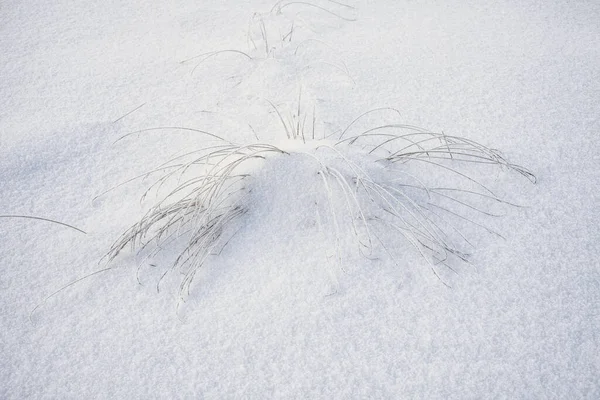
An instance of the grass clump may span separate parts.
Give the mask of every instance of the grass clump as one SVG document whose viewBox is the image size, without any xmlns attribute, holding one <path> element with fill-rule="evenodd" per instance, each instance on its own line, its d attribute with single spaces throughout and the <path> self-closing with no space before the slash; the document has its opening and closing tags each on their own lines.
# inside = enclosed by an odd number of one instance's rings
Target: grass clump
<svg viewBox="0 0 600 400">
<path fill-rule="evenodd" d="M 438 272 L 442 266 L 453 272 L 457 262 L 468 262 L 473 246 L 462 229 L 466 225 L 502 236 L 485 226 L 485 219 L 500 215 L 496 210 L 497 205 L 515 205 L 500 197 L 481 180 L 478 170 L 488 173 L 489 168 L 513 171 L 535 183 L 535 177 L 528 169 L 510 162 L 498 151 L 466 138 L 434 132 L 403 124 L 386 124 L 357 131 L 357 121 L 373 112 L 389 111 L 394 109 L 377 109 L 362 115 L 335 137 L 315 137 L 314 111 L 308 121 L 301 108 L 297 107 L 297 114 L 287 118 L 272 104 L 287 136 L 283 144 L 258 143 L 254 144 L 236 144 L 220 140 L 212 145 L 174 158 L 159 168 L 164 174 L 152 184 L 142 198 L 154 190 L 158 199 L 141 220 L 128 229 L 113 245 L 108 254 L 108 259 L 113 260 L 128 247 L 151 255 L 182 245 L 172 265 L 162 276 L 173 270 L 183 273 L 179 288 L 182 300 L 187 296 L 198 270 L 228 242 L 252 206 L 249 196 L 255 186 L 255 174 L 265 159 L 298 155 L 314 165 L 321 192 L 314 203 L 318 213 L 324 214 L 325 231 L 330 232 L 329 238 L 334 249 L 336 262 L 343 270 L 346 254 L 342 238 L 349 234 L 358 253 L 367 258 L 377 258 L 378 249 L 398 248 L 402 242 L 409 243 L 418 251 L 440 281 L 447 284 Z"/>
<path fill-rule="evenodd" d="M 246 193 L 244 184 L 249 175 L 240 171 L 244 165 L 273 153 L 283 154 L 283 151 L 274 146 L 267 144 L 238 145 L 223 143 L 187 153 L 172 160 L 159 169 L 168 171 L 151 185 L 142 198 L 146 197 L 151 190 L 160 191 L 162 187 L 174 181 L 179 183 L 168 191 L 146 214 L 141 220 L 125 232 L 113 245 L 108 254 L 108 261 L 113 260 L 127 245 L 144 250 L 151 242 L 155 246 L 150 255 L 155 254 L 174 241 L 183 237 L 188 237 L 187 244 L 175 260 L 171 269 L 177 269 L 184 275 L 180 287 L 181 292 L 186 294 L 199 267 L 203 265 L 208 257 L 217 247 L 224 232 L 230 223 L 246 213 L 246 208 L 243 201 Z"/>
</svg>

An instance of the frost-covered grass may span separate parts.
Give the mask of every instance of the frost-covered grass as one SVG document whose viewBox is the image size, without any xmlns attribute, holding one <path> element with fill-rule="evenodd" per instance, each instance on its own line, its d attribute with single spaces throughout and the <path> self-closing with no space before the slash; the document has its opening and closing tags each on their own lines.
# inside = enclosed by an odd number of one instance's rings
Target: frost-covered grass
<svg viewBox="0 0 600 400">
<path fill-rule="evenodd" d="M 204 131 L 192 129 L 187 130 L 208 135 L 216 140 L 213 145 L 181 154 L 138 178 L 159 175 L 142 196 L 142 202 L 150 193 L 157 199 L 144 216 L 115 242 L 106 256 L 110 264 L 127 246 L 146 254 L 144 259 L 153 258 L 164 249 L 181 248 L 170 268 L 166 269 L 156 286 L 159 291 L 161 279 L 170 271 L 178 271 L 182 276 L 179 288 L 180 300 L 185 300 L 199 268 L 205 265 L 211 256 L 220 253 L 244 223 L 243 218 L 252 207 L 252 192 L 266 185 L 255 181 L 256 170 L 261 168 L 261 160 L 278 157 L 291 164 L 277 173 L 285 175 L 289 169 L 302 169 L 313 172 L 304 179 L 289 183 L 298 187 L 317 188 L 311 200 L 321 223 L 315 229 L 332 233 L 328 237 L 334 252 L 331 262 L 344 271 L 345 253 L 356 251 L 367 259 L 376 257 L 378 246 L 390 254 L 386 247 L 402 247 L 402 240 L 388 240 L 397 236 L 412 245 L 444 285 L 449 286 L 439 275 L 438 269 L 443 268 L 455 272 L 453 266 L 457 261 L 468 262 L 473 245 L 459 227 L 466 223 L 501 237 L 470 214 L 478 214 L 488 217 L 498 216 L 492 208 L 498 204 L 515 205 L 497 195 L 485 184 L 470 175 L 479 167 L 492 167 L 515 172 L 535 183 L 535 177 L 529 170 L 505 159 L 500 152 L 468 139 L 436 133 L 399 123 L 376 126 L 363 131 L 354 130 L 356 121 L 372 113 L 398 112 L 390 107 L 368 111 L 352 121 L 336 138 L 327 137 L 317 138 L 315 131 L 315 109 L 311 110 L 312 123 L 302 108 L 301 92 L 295 113 L 286 117 L 271 103 L 287 139 L 275 144 L 266 143 L 236 144 Z M 342 247 L 348 233 L 352 233 L 355 250 Z M 284 187 L 275 190 L 288 190 Z"/>
<path fill-rule="evenodd" d="M 32 220 L 43 221 L 68 227 L 84 234 L 86 234 L 86 232 L 78 228 L 63 222 L 58 221 L 42 217 L 37 216 L 15 215 L 0 215 L 0 218 L 10 218 L 27 219 Z"/>
<path fill-rule="evenodd" d="M 490 1 L 448 5 L 433 1 L 331 1 L 215 0 L 175 2 L 3 2 L 0 10 L 0 299 L 0 398 L 205 398 L 434 398 L 600 398 L 599 247 L 598 169 L 599 7 L 596 3 Z"/>
</svg>

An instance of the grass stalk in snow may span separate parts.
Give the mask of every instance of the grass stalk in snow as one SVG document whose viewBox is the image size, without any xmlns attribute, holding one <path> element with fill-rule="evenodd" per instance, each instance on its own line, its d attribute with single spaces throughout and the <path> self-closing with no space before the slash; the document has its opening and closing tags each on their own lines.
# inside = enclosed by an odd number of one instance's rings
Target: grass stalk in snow
<svg viewBox="0 0 600 400">
<path fill-rule="evenodd" d="M 334 16 L 340 19 L 351 22 L 357 20 L 353 18 L 346 17 L 324 6 L 319 5 L 311 2 L 301 1 L 279 1 L 271 8 L 271 13 L 281 13 L 283 9 L 292 6 L 296 6 L 308 8 L 313 8 L 320 11 Z M 340 2 L 335 1 L 327 0 L 328 3 L 349 9 L 354 9 L 354 7 L 348 5 Z"/>
<path fill-rule="evenodd" d="M 37 310 L 41 307 L 50 299 L 54 297 L 70 287 L 75 285 L 81 282 L 94 276 L 108 271 L 112 269 L 112 267 L 108 267 L 93 272 L 88 274 L 69 283 L 63 286 L 46 297 L 31 310 L 29 314 L 29 318 L 30 322 L 33 322 L 33 316 Z"/>
<path fill-rule="evenodd" d="M 377 242 L 389 255 L 389 248 L 398 248 L 398 235 L 415 248 L 430 266 L 434 274 L 446 285 L 438 267 L 443 266 L 452 272 L 456 262 L 469 262 L 469 253 L 474 246 L 462 229 L 479 229 L 498 237 L 503 237 L 479 220 L 500 216 L 490 205 L 516 206 L 494 193 L 492 189 L 471 175 L 482 167 L 496 167 L 516 172 L 535 183 L 535 176 L 526 168 L 510 162 L 498 151 L 466 138 L 434 132 L 404 124 L 384 124 L 361 130 L 357 128 L 359 121 L 369 115 L 381 112 L 400 113 L 392 108 L 379 108 L 364 113 L 350 123 L 339 135 L 337 140 L 314 140 L 314 110 L 311 133 L 309 113 L 303 105 L 301 90 L 294 112 L 288 117 L 269 101 L 289 142 L 301 143 L 300 147 L 283 148 L 267 143 L 242 145 L 228 142 L 213 134 L 221 143 L 178 156 L 154 170 L 164 172 L 143 195 L 153 192 L 162 194 L 141 220 L 125 232 L 113 245 L 107 255 L 109 261 L 113 260 L 128 246 L 138 250 L 149 250 L 153 256 L 186 238 L 170 269 L 165 270 L 157 285 L 157 289 L 168 272 L 177 270 L 183 275 L 179 288 L 182 300 L 186 297 L 199 270 L 216 251 L 227 244 L 236 224 L 249 210 L 248 196 L 254 183 L 257 161 L 294 154 L 316 165 L 322 196 L 328 204 L 322 209 L 328 217 L 319 223 L 331 224 L 323 230 L 329 232 L 337 263 L 342 271 L 348 249 L 343 248 L 342 238 L 349 234 L 353 239 L 358 253 L 367 259 L 376 258 Z M 378 226 L 379 236 L 373 233 L 374 226 Z M 415 166 L 422 170 L 421 174 L 413 170 Z M 305 168 L 300 162 L 295 168 Z M 435 179 L 442 178 L 442 185 Z"/>
<path fill-rule="evenodd" d="M 198 62 L 201 63 L 208 59 L 224 53 L 232 53 L 242 55 L 246 57 L 246 58 L 250 60 L 254 59 L 251 56 L 244 52 L 239 50 L 231 49 L 226 49 L 228 50 L 224 50 L 208 52 L 197 55 L 184 60 L 180 61 L 180 64 L 184 64 L 188 62 L 202 57 L 202 59 Z"/>
<path fill-rule="evenodd" d="M 86 232 L 74 226 L 59 221 L 41 217 L 24 215 L 0 215 L 0 218 L 16 218 L 25 219 L 38 220 L 60 225 L 70 228 L 84 234 L 88 234 Z"/>
</svg>

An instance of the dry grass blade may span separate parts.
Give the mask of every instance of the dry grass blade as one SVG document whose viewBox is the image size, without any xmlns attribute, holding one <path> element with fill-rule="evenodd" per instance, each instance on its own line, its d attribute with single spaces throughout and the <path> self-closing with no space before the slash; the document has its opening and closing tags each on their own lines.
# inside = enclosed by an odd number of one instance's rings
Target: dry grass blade
<svg viewBox="0 0 600 400">
<path fill-rule="evenodd" d="M 90 278 L 94 276 L 108 271 L 112 269 L 112 267 L 108 267 L 100 270 L 95 271 L 82 277 L 71 282 L 52 293 L 46 297 L 29 312 L 29 318 L 30 322 L 34 322 L 32 318 L 34 313 L 50 299 L 63 291 L 76 284 L 82 281 Z"/>
<path fill-rule="evenodd" d="M 299 1 L 291 1 L 284 4 L 278 3 L 272 8 L 271 12 L 276 12 L 274 11 L 281 12 L 285 8 L 290 6 L 297 5 L 305 6 L 314 8 L 334 16 L 340 19 L 351 22 L 357 21 L 355 18 L 351 18 L 345 17 L 326 8 L 309 2 Z"/>
<path fill-rule="evenodd" d="M 225 53 L 231 53 L 238 54 L 242 55 L 251 60 L 252 60 L 252 57 L 246 53 L 242 51 L 233 49 L 227 49 L 229 50 L 225 50 L 209 52 L 200 54 L 184 60 L 180 61 L 181 64 L 183 64 L 201 57 L 205 57 L 203 59 L 198 62 L 201 63 L 212 57 L 214 57 L 220 54 Z"/>
<path fill-rule="evenodd" d="M 193 132 L 197 133 L 201 133 L 222 141 L 232 144 L 232 143 L 226 140 L 221 137 L 206 131 L 192 128 L 173 126 L 167 126 L 163 127 L 157 127 L 144 129 L 128 133 L 122 136 L 115 141 L 114 144 L 124 139 L 133 135 L 142 133 L 146 132 L 166 130 L 176 130 Z"/>
<path fill-rule="evenodd" d="M 39 220 L 56 224 L 70 228 L 84 234 L 88 234 L 86 232 L 74 226 L 55 220 L 45 218 L 41 217 L 24 215 L 0 215 L 0 218 L 21 218 L 26 219 Z"/>
<path fill-rule="evenodd" d="M 378 108 L 367 111 L 363 113 L 354 119 L 342 132 L 339 137 L 340 142 L 341 141 L 343 137 L 350 128 L 358 121 L 366 116 L 375 112 L 386 111 L 392 111 L 396 113 L 399 117 L 400 113 L 397 109 L 390 107 L 380 107 L 382 108 Z"/>
</svg>

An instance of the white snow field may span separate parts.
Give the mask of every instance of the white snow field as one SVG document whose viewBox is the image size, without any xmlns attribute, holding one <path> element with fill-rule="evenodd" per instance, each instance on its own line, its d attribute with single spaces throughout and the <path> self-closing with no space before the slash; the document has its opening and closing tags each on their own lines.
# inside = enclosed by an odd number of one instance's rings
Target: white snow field
<svg viewBox="0 0 600 400">
<path fill-rule="evenodd" d="M 0 399 L 109 399 L 305 399 L 599 399 L 600 395 L 600 5 L 599 1 L 483 1 L 227 0 L 155 2 L 2 0 L 0 12 Z M 146 248 L 115 240 L 146 215 L 162 216 L 148 231 Z M 190 192 L 211 184 L 203 206 L 189 201 Z M 192 258 L 171 268 L 181 252 Z M 538 177 L 535 185 L 528 180 L 527 169 Z M 163 228 L 159 243 L 149 239 Z M 156 180 L 165 178 L 141 198 Z"/>
</svg>

